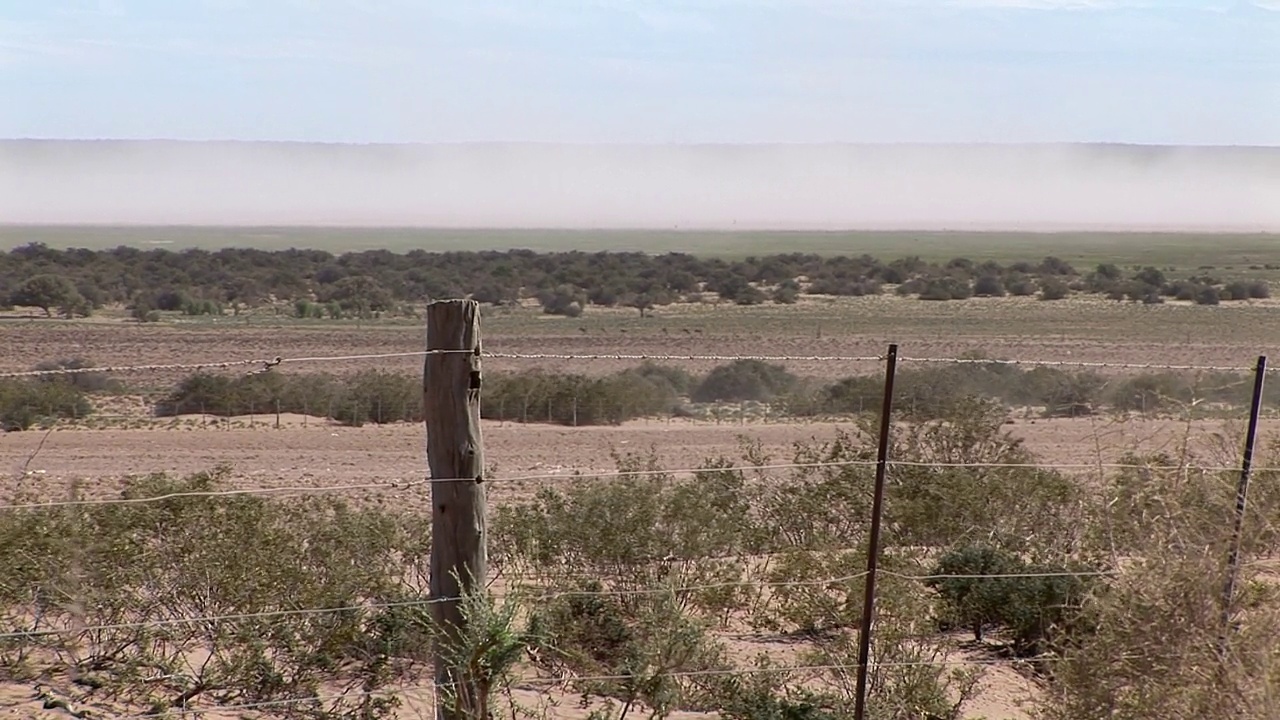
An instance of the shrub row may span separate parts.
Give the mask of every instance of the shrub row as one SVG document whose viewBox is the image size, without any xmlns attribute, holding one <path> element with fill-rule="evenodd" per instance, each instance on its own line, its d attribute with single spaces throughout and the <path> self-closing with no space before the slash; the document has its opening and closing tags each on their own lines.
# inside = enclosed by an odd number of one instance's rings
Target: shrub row
<svg viewBox="0 0 1280 720">
<path fill-rule="evenodd" d="M 155 414 L 162 417 L 189 414 L 232 416 L 280 412 L 328 417 L 348 425 L 379 424 L 404 421 L 422 421 L 422 393 L 420 377 L 373 370 L 342 377 L 326 374 L 286 374 L 271 372 L 240 376 L 198 373 L 183 379 L 172 392 L 155 406 Z"/>
<path fill-rule="evenodd" d="M 482 397 L 481 415 L 487 419 L 579 425 L 616 424 L 637 418 L 678 416 L 692 411 L 688 404 L 766 402 L 778 413 L 799 417 L 864 414 L 878 411 L 884 394 L 881 375 L 853 376 L 823 385 L 803 380 L 779 365 L 753 360 L 739 360 L 716 367 L 700 378 L 677 368 L 648 363 L 610 375 L 597 377 L 539 371 L 488 375 Z M 1196 402 L 1231 407 L 1247 405 L 1251 384 L 1246 377 L 1223 372 L 1203 375 L 1163 372 L 1108 378 L 1094 372 L 1042 367 L 1028 368 L 975 358 L 963 364 L 900 369 L 895 384 L 895 413 L 901 418 L 923 420 L 945 417 L 977 397 L 1005 407 L 1038 407 L 1048 417 L 1081 417 L 1105 412 L 1168 413 Z M 184 379 L 153 408 L 159 418 L 185 414 L 236 416 L 282 412 L 328 417 L 352 426 L 423 420 L 420 376 L 380 371 L 364 371 L 352 375 L 264 373 L 239 376 L 198 373 Z M 0 383 L 0 420 L 6 430 L 24 430 L 47 419 L 85 417 L 93 410 L 86 393 L 119 391 L 120 383 L 101 373 L 78 373 Z M 86 367 L 81 359 L 42 364 L 41 369 Z"/>
<path fill-rule="evenodd" d="M 969 364 L 920 368 L 904 368 L 898 372 L 895 384 L 895 413 L 913 419 L 943 418 L 970 398 L 986 398 L 1008 407 L 1041 407 L 1047 417 L 1081 417 L 1112 410 L 1119 412 L 1160 413 L 1187 406 L 1194 400 L 1237 407 L 1248 405 L 1250 384 L 1246 377 L 1225 372 L 1198 376 L 1172 372 L 1147 373 L 1110 378 L 1089 370 L 1072 371 L 1048 367 L 1025 368 L 1004 363 L 975 361 Z M 856 413 L 877 411 L 883 398 L 883 377 L 876 375 L 852 377 L 784 398 L 783 410 L 797 416 Z"/>
<path fill-rule="evenodd" d="M 928 300 L 954 300 L 975 296 L 1034 295 L 1052 301 L 1078 292 L 1146 302 L 1175 298 L 1205 303 L 1269 297 L 1269 288 L 1262 280 L 1224 280 L 1202 273 L 1178 281 L 1165 276 L 1172 268 L 1134 267 L 1126 270 L 1109 263 L 1082 272 L 1059 258 L 1008 264 L 959 258 L 940 263 L 909 256 L 886 262 L 869 256 L 854 257 L 791 253 L 731 261 L 674 253 L 657 256 L 628 252 L 578 252 L 538 253 L 526 250 L 445 253 L 370 251 L 334 255 L 322 251 L 233 248 L 216 251 L 119 248 L 108 250 L 57 250 L 35 243 L 0 254 L 0 301 L 73 317 L 110 303 L 128 303 L 141 321 L 155 319 L 158 311 L 221 315 L 224 307 L 292 305 L 294 315 L 307 318 L 374 317 L 432 299 L 466 296 L 495 306 L 535 298 L 547 313 L 573 317 L 590 306 L 631 307 L 644 314 L 651 308 L 675 302 L 699 302 L 706 292 L 740 305 L 795 302 L 800 293 L 852 296 L 879 294 L 885 286 L 896 286 L 898 293 Z"/>
</svg>

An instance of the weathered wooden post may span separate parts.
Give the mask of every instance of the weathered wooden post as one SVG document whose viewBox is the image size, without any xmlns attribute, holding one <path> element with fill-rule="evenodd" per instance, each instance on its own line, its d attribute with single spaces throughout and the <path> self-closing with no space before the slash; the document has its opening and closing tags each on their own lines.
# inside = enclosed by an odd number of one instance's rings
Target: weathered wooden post
<svg viewBox="0 0 1280 720">
<path fill-rule="evenodd" d="M 466 677 L 464 668 L 453 667 L 453 652 L 466 627 L 459 598 L 472 591 L 483 591 L 487 568 L 485 492 L 483 482 L 483 451 L 480 425 L 481 345 L 479 304 L 470 300 L 445 300 L 431 303 L 427 309 L 427 353 L 424 364 L 424 416 L 427 434 L 427 454 L 431 480 L 432 516 L 432 537 L 430 583 L 432 617 L 442 634 L 435 649 L 435 675 L 437 690 L 437 719 L 461 720 L 485 709 L 481 679 Z"/>
</svg>

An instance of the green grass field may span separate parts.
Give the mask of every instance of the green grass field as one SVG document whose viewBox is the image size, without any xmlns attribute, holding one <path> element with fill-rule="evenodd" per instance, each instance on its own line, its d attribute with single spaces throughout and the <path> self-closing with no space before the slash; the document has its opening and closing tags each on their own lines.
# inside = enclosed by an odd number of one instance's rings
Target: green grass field
<svg viewBox="0 0 1280 720">
<path fill-rule="evenodd" d="M 1033 261 L 1051 254 L 1081 265 L 1112 262 L 1123 265 L 1155 265 L 1191 269 L 1204 265 L 1239 271 L 1253 265 L 1280 264 L 1280 234 L 1117 233 L 1109 232 L 1035 233 L 988 232 L 764 231 L 760 232 L 579 230 L 539 230 L 388 228 L 151 227 L 35 226 L 0 225 L 0 249 L 7 250 L 35 241 L 57 248 L 77 247 L 100 249 L 123 245 L 176 249 L 193 248 L 258 247 L 264 249 L 308 248 L 339 252 L 378 249 L 405 252 L 415 249 L 438 251 L 529 249 L 540 251 L 640 251 L 653 253 L 678 252 L 729 258 L 792 252 L 856 255 L 866 253 L 883 259 L 914 255 L 934 261 L 959 257 L 1006 262 Z"/>
</svg>

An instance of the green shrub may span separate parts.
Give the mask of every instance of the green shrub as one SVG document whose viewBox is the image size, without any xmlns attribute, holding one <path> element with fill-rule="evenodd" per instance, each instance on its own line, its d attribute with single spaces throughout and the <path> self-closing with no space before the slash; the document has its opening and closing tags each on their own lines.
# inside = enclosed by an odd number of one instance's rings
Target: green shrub
<svg viewBox="0 0 1280 720">
<path fill-rule="evenodd" d="M 89 415 L 93 409 L 82 389 L 69 382 L 28 379 L 0 379 L 0 429 L 7 431 L 27 430 L 35 425 L 61 419 L 83 418 Z"/>
<path fill-rule="evenodd" d="M 1070 293 L 1069 286 L 1064 282 L 1052 277 L 1041 279 L 1040 286 L 1040 299 L 1048 301 L 1060 300 L 1066 298 Z"/>
<path fill-rule="evenodd" d="M 634 418 L 669 415 L 677 408 L 678 385 L 686 385 L 689 379 L 678 372 L 643 366 L 612 375 L 594 378 L 580 375 L 555 374 L 533 371 L 512 375 L 499 375 L 488 378 L 481 396 L 482 418 L 523 422 L 547 422 L 573 426 L 607 424 L 617 424 Z"/>
<path fill-rule="evenodd" d="M 952 277 L 928 279 L 919 293 L 919 299 L 924 300 L 931 300 L 938 301 L 967 299 L 974 293 L 968 281 Z"/>
<path fill-rule="evenodd" d="M 544 290 L 538 293 L 538 299 L 543 308 L 544 313 L 574 318 L 579 317 L 582 313 L 587 301 L 586 294 L 578 287 L 571 285 L 561 285 L 556 288 Z"/>
<path fill-rule="evenodd" d="M 647 361 L 636 368 L 622 371 L 622 375 L 636 375 L 660 386 L 669 387 L 674 394 L 682 395 L 687 394 L 694 384 L 694 379 L 691 374 L 679 367 L 670 365 L 660 365 Z"/>
<path fill-rule="evenodd" d="M 1036 654 L 1054 629 L 1069 621 L 1080 609 L 1086 586 L 1079 576 L 1070 575 L 1064 566 L 1032 566 L 1015 554 L 989 545 L 975 544 L 954 547 L 940 558 L 926 584 L 938 591 L 945 620 L 972 629 L 975 641 L 982 641 L 987 627 L 999 625 L 1010 629 L 1015 650 L 1021 654 Z"/>
<path fill-rule="evenodd" d="M 189 376 L 155 406 L 155 415 L 207 414 L 221 416 L 231 416 L 280 412 L 319 415 L 332 418 L 345 424 L 358 426 L 368 422 L 379 424 L 422 420 L 421 380 L 414 376 L 370 370 L 343 377 L 321 374 L 305 374 L 289 375 L 273 372 L 244 376 L 232 376 L 198 373 Z"/>
<path fill-rule="evenodd" d="M 18 284 L 8 297 L 8 304 L 16 306 L 37 307 L 43 310 L 47 316 L 52 316 L 52 308 L 66 309 L 79 307 L 83 300 L 75 286 L 69 279 L 57 274 L 44 273 L 29 277 Z"/>
<path fill-rule="evenodd" d="M 980 297 L 1003 297 L 1006 293 L 1006 289 L 1003 283 L 999 277 L 994 275 L 987 275 L 979 278 L 975 281 L 973 288 L 973 294 Z"/>
<path fill-rule="evenodd" d="M 163 311 L 179 311 L 192 302 L 191 298 L 187 294 L 181 290 L 170 288 L 166 288 L 155 293 L 150 303 L 155 309 Z"/>
<path fill-rule="evenodd" d="M 696 402 L 731 402 L 750 401 L 765 402 L 784 394 L 796 385 L 797 378 L 782 366 L 755 360 L 738 360 L 713 369 L 692 392 L 692 399 Z"/>
<path fill-rule="evenodd" d="M 360 426 L 367 422 L 383 424 L 421 417 L 421 381 L 417 377 L 376 370 L 367 370 L 342 379 L 341 392 L 333 398 L 334 413 L 333 418 L 347 425 Z M 291 397 L 290 406 L 296 408 L 298 403 L 296 397 Z"/>
</svg>

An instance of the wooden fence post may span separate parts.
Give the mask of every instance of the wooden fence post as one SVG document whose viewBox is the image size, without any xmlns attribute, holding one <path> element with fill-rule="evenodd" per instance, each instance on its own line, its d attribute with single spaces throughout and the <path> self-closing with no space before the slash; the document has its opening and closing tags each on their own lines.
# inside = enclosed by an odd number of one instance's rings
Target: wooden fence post
<svg viewBox="0 0 1280 720">
<path fill-rule="evenodd" d="M 443 637 L 435 649 L 438 719 L 486 718 L 487 708 L 479 682 L 464 675 L 465 669 L 452 667 L 450 650 L 465 631 L 465 621 L 459 599 L 470 592 L 483 591 L 487 568 L 485 492 L 483 482 L 484 461 L 480 425 L 481 345 L 479 304 L 470 300 L 445 300 L 431 303 L 427 309 L 427 351 L 424 366 L 424 413 L 433 510 L 430 585 L 432 616 Z"/>
</svg>

